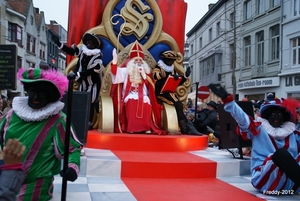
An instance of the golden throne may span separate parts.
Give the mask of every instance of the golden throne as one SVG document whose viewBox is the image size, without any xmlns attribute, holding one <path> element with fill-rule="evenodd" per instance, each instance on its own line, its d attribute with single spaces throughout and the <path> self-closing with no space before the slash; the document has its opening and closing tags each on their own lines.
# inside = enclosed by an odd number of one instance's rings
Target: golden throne
<svg viewBox="0 0 300 201">
<path fill-rule="evenodd" d="M 103 14 L 103 19 L 101 24 L 87 31 L 87 32 L 95 34 L 109 42 L 119 51 L 118 56 L 118 64 L 120 64 L 128 58 L 130 49 L 133 42 L 124 47 L 119 41 L 122 35 L 130 37 L 132 34 L 139 40 L 147 39 L 142 46 L 145 56 L 145 60 L 152 69 L 154 68 L 157 62 L 149 50 L 153 46 L 158 43 L 166 44 L 171 50 L 178 52 L 180 56 L 174 64 L 176 71 L 183 75 L 186 72 L 182 65 L 183 57 L 175 40 L 168 34 L 162 31 L 162 17 L 158 6 L 155 0 L 148 0 L 146 6 L 141 0 L 127 0 L 125 4 L 120 11 L 120 14 L 113 15 L 114 8 L 118 6 L 119 1 L 112 0 L 108 2 Z M 113 133 L 114 129 L 114 111 L 115 109 L 110 95 L 110 91 L 112 82 L 111 79 L 110 62 L 105 66 L 102 77 L 102 83 L 99 100 L 99 114 L 94 116 L 93 127 L 95 128 L 100 132 Z M 162 103 L 163 107 L 162 118 L 163 129 L 169 131 L 169 134 L 177 134 L 178 132 L 177 115 L 174 107 L 165 103 Z M 190 83 L 190 78 L 182 86 L 177 87 L 177 93 L 181 101 L 185 106 Z M 65 71 L 66 75 L 75 68 L 78 59 L 73 59 L 68 65 Z M 146 33 L 149 28 L 148 22 L 153 18 L 157 19 L 153 25 L 153 29 L 152 34 L 147 36 Z M 138 8 L 142 15 L 143 20 L 131 17 L 136 15 L 136 8 Z M 110 49 L 104 56 L 111 57 L 111 52 L 112 48 L 103 46 L 104 50 Z M 119 23 L 120 31 L 118 35 L 115 34 L 115 31 L 114 27 Z M 130 24 L 139 24 L 139 29 L 132 29 Z M 151 8 L 154 11 L 152 16 L 145 12 Z M 78 86 L 77 83 L 74 83 L 74 90 L 77 90 Z M 119 21 L 113 21 L 115 16 Z M 82 40 L 78 45 L 78 46 L 82 45 Z M 123 20 L 122 24 L 119 22 Z"/>
</svg>

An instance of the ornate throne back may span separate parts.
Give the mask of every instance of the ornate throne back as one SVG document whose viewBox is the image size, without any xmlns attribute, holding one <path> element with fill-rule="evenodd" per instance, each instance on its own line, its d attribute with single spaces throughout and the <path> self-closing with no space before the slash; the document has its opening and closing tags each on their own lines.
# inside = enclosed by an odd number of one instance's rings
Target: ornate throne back
<svg viewBox="0 0 300 201">
<path fill-rule="evenodd" d="M 103 19 L 101 24 L 87 31 L 87 32 L 95 34 L 99 36 L 103 44 L 103 63 L 105 67 L 103 73 L 101 90 L 99 100 L 100 111 L 98 116 L 94 118 L 95 121 L 94 128 L 96 128 L 101 132 L 114 132 L 114 110 L 112 100 L 110 96 L 110 91 L 112 82 L 111 79 L 110 61 L 112 60 L 112 51 L 114 47 L 120 50 L 118 57 L 118 64 L 121 64 L 124 60 L 128 58 L 131 45 L 137 39 L 142 46 L 145 56 L 145 60 L 152 69 L 154 68 L 159 58 L 158 55 L 162 52 L 168 50 L 177 51 L 180 56 L 174 64 L 176 71 L 183 75 L 185 71 L 182 65 L 183 57 L 180 53 L 178 45 L 174 39 L 166 33 L 162 31 L 162 17 L 158 6 L 155 0 L 151 0 L 141 1 L 142 0 L 128 1 L 122 0 L 118 1 L 111 0 L 107 4 L 103 14 Z M 150 14 L 154 16 L 152 24 L 148 29 L 143 28 L 138 31 L 128 34 L 128 29 L 126 29 L 122 32 L 126 24 L 132 23 L 132 21 L 128 22 L 125 18 L 120 15 L 125 13 L 133 15 L 136 10 L 127 9 L 131 6 L 132 1 L 134 5 L 140 8 L 141 12 L 145 8 L 145 14 L 140 16 L 149 16 Z M 178 124 L 173 122 L 177 122 L 177 115 L 174 107 L 163 103 L 163 111 L 162 120 L 163 128 L 169 131 L 170 134 L 178 133 Z M 177 94 L 185 106 L 190 84 L 190 78 L 183 85 L 177 88 Z M 73 59 L 66 68 L 65 72 L 66 74 L 75 68 L 75 65 L 78 59 Z M 121 13 L 113 15 L 113 10 L 118 7 Z M 111 20 L 116 16 L 117 18 L 119 25 Z M 124 35 L 123 40 L 119 38 L 120 35 Z M 74 85 L 75 91 L 77 88 L 77 82 Z M 123 24 L 119 24 L 119 22 L 123 20 Z M 151 34 L 148 33 L 151 28 L 152 30 Z M 142 33 L 143 31 L 147 31 L 147 33 Z M 120 32 L 119 36 L 116 32 Z M 82 45 L 82 42 L 77 45 Z"/>
</svg>

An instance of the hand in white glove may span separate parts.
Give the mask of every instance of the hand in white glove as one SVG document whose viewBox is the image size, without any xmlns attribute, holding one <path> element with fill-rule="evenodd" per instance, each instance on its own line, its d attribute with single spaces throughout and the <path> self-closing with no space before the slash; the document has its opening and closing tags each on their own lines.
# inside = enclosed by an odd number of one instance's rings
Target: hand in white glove
<svg viewBox="0 0 300 201">
<path fill-rule="evenodd" d="M 138 70 L 145 81 L 146 78 L 146 74 L 142 66 L 138 66 Z"/>
<path fill-rule="evenodd" d="M 206 125 L 207 130 L 212 133 L 214 133 L 214 131 L 211 127 L 207 126 Z"/>
<path fill-rule="evenodd" d="M 74 49 L 78 47 L 77 46 L 76 44 L 72 44 L 71 47 L 72 48 Z"/>
<path fill-rule="evenodd" d="M 117 64 L 118 58 L 117 53 L 115 47 L 112 52 L 113 60 L 112 59 L 112 64 Z"/>
</svg>

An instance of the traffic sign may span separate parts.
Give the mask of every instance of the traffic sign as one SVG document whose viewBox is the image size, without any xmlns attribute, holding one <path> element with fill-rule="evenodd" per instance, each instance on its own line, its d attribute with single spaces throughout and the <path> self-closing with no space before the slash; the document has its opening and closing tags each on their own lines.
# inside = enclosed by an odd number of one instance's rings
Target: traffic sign
<svg viewBox="0 0 300 201">
<path fill-rule="evenodd" d="M 203 100 L 209 97 L 210 93 L 210 91 L 208 87 L 206 86 L 200 86 L 198 89 L 198 98 Z"/>
</svg>

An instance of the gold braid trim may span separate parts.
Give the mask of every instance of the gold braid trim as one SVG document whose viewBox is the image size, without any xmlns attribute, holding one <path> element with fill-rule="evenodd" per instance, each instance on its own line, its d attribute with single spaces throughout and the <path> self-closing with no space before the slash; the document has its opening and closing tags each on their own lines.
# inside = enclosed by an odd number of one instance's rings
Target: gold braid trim
<svg viewBox="0 0 300 201">
<path fill-rule="evenodd" d="M 155 88 L 155 82 L 154 84 L 153 79 L 150 79 L 152 78 L 148 75 L 146 75 L 146 78 L 149 84 L 154 88 Z"/>
<path fill-rule="evenodd" d="M 156 68 L 153 70 L 153 77 L 156 76 L 156 80 L 158 80 L 162 79 L 160 71 L 160 69 Z"/>
<path fill-rule="evenodd" d="M 174 103 L 165 98 L 161 96 L 157 96 L 157 98 L 158 98 L 162 101 L 170 105 L 174 105 L 172 104 Z"/>
<path fill-rule="evenodd" d="M 158 71 L 163 79 L 164 77 L 165 79 L 166 75 L 165 70 L 158 64 L 158 65 L 160 69 L 158 69 Z M 174 70 L 173 69 L 173 71 L 174 71 Z"/>
<path fill-rule="evenodd" d="M 173 93 L 170 93 L 170 95 L 174 101 L 177 101 L 175 102 L 180 101 L 175 97 L 177 96 Z"/>
</svg>

